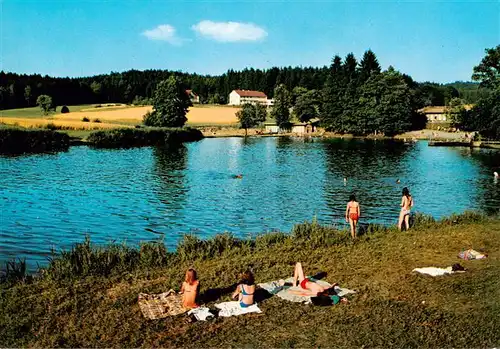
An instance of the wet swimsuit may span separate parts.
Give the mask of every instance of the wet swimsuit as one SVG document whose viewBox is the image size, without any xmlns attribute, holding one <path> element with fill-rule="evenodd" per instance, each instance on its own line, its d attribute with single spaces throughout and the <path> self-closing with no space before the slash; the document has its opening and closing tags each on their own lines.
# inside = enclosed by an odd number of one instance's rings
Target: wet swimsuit
<svg viewBox="0 0 500 349">
<path fill-rule="evenodd" d="M 243 295 L 247 295 L 247 296 L 255 294 L 253 293 L 247 293 L 244 288 L 243 285 L 240 285 L 241 293 Z M 248 304 L 244 303 L 241 299 L 240 301 L 240 306 L 243 308 L 249 307 L 254 304 L 252 303 L 253 304 Z"/>
<path fill-rule="evenodd" d="M 306 284 L 308 282 L 310 282 L 310 280 L 306 278 L 304 279 L 300 282 L 300 287 L 304 289 L 307 289 Z"/>
</svg>

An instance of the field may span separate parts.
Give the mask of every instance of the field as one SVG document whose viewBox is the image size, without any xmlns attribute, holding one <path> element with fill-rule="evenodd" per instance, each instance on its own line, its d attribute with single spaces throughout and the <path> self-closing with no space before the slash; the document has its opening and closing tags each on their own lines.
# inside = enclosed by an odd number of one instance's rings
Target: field
<svg viewBox="0 0 500 349">
<path fill-rule="evenodd" d="M 413 347 L 417 348 L 456 347 L 499 347 L 500 340 L 500 220 L 465 215 L 452 217 L 436 223 L 422 221 L 415 229 L 402 233 L 392 229 L 373 229 L 354 243 L 347 238 L 348 234 L 312 223 L 297 225 L 291 235 L 275 233 L 261 236 L 252 243 L 233 240 L 230 236 L 222 235 L 203 243 L 188 239 L 181 243 L 175 255 L 142 247 L 138 262 L 132 262 L 128 255 L 134 255 L 116 247 L 91 254 L 89 245 L 82 245 L 64 258 L 40 280 L 0 288 L 0 346 L 7 347 L 252 347 Z M 160 293 L 172 288 L 178 289 L 186 268 L 193 266 L 199 273 L 203 298 L 210 308 L 215 302 L 228 301 L 239 273 L 250 267 L 255 272 L 257 283 L 291 276 L 295 261 L 301 261 L 309 274 L 326 273 L 326 280 L 356 290 L 357 294 L 349 297 L 350 303 L 327 307 L 290 303 L 275 296 L 259 302 L 262 313 L 192 323 L 186 315 L 151 321 L 144 319 L 136 303 L 139 292 Z M 464 273 L 434 278 L 412 272 L 413 268 L 431 266 L 445 267 L 459 262 L 468 270 Z M 476 261 L 464 261 L 456 257 L 459 251 L 470 247 L 488 252 L 488 259 Z M 117 261 L 112 268 L 105 265 L 110 261 Z"/>
<path fill-rule="evenodd" d="M 147 112 L 152 110 L 152 106 L 135 106 L 117 105 L 113 104 L 109 106 L 105 105 L 98 107 L 91 105 L 69 106 L 70 113 L 65 114 L 61 114 L 59 106 L 56 112 L 45 116 L 41 115 L 39 108 L 30 108 L 6 110 L 0 112 L 0 122 L 7 124 L 16 124 L 23 127 L 47 127 L 48 124 L 52 124 L 66 130 L 85 130 L 106 129 L 120 127 L 131 127 L 142 123 L 143 115 Z M 188 120 L 188 125 L 193 126 L 232 125 L 237 124 L 236 114 L 238 108 L 223 106 L 195 106 L 190 108 L 187 116 Z M 83 117 L 89 119 L 89 122 L 82 121 Z"/>
</svg>

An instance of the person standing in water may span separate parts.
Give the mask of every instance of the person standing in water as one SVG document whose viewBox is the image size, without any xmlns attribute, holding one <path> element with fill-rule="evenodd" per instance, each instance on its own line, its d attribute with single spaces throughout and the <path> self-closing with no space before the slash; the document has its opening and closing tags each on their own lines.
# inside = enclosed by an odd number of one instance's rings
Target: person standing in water
<svg viewBox="0 0 500 349">
<path fill-rule="evenodd" d="M 357 225 L 360 215 L 360 206 L 358 202 L 357 202 L 354 194 L 351 194 L 349 200 L 347 204 L 345 216 L 346 220 L 346 222 L 350 223 L 351 233 L 352 238 L 355 239 L 356 237 L 356 229 Z"/>
<path fill-rule="evenodd" d="M 413 199 L 409 192 L 408 188 L 404 187 L 402 191 L 402 197 L 400 207 L 401 205 L 401 210 L 398 223 L 398 227 L 401 232 L 403 223 L 405 223 L 405 230 L 409 229 L 410 208 L 413 207 Z"/>
</svg>

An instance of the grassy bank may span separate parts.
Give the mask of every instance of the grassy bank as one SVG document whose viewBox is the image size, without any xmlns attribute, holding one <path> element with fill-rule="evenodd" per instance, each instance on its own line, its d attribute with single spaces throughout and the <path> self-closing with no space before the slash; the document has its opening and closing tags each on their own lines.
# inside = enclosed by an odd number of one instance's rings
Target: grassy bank
<svg viewBox="0 0 500 349">
<path fill-rule="evenodd" d="M 87 139 L 89 145 L 99 148 L 122 148 L 142 146 L 162 146 L 170 144 L 178 144 L 186 142 L 201 140 L 203 136 L 199 130 L 191 128 L 145 128 L 127 129 L 123 128 L 104 131 L 96 131 L 91 133 Z"/>
<path fill-rule="evenodd" d="M 11 127 L 0 127 L 0 154 L 14 154 L 31 153 L 57 151 L 66 150 L 69 146 L 69 136 L 66 134 L 56 132 L 52 130 L 46 130 L 26 129 Z"/>
<path fill-rule="evenodd" d="M 415 228 L 405 233 L 373 225 L 354 245 L 347 237 L 347 233 L 313 223 L 298 224 L 290 234 L 273 233 L 242 242 L 225 233 L 205 242 L 189 235 L 180 243 L 176 253 L 166 252 L 162 244 L 149 243 L 136 250 L 117 244 L 106 248 L 93 247 L 88 241 L 55 258 L 38 279 L 2 284 L 0 301 L 0 346 L 69 347 L 168 347 L 172 346 L 193 347 L 333 347 L 374 346 L 419 347 L 492 347 L 500 345 L 500 253 L 500 220 L 473 215 L 462 215 L 435 222 L 429 219 L 418 219 Z M 326 280 L 358 291 L 349 304 L 325 307 L 292 303 L 273 297 L 259 303 L 264 314 L 217 319 L 206 322 L 189 323 L 185 315 L 154 321 L 144 320 L 137 304 L 138 292 L 158 293 L 178 288 L 187 267 L 194 266 L 200 274 L 202 298 L 209 307 L 216 301 L 227 301 L 239 273 L 249 267 L 253 269 L 258 283 L 291 275 L 295 261 L 302 261 L 308 273 L 326 272 Z M 466 273 L 436 278 L 411 273 L 412 268 L 428 266 L 447 266 L 458 262 L 468 269 Z M 489 252 L 489 258 L 481 261 L 463 261 L 456 258 L 461 249 L 471 247 Z"/>
</svg>

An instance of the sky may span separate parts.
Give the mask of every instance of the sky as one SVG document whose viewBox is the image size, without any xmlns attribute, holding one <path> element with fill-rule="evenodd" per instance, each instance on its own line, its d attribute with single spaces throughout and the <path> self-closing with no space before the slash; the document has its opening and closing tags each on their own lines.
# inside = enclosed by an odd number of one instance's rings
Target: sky
<svg viewBox="0 0 500 349">
<path fill-rule="evenodd" d="M 0 0 L 0 70 L 19 73 L 77 77 L 136 69 L 165 69 L 204 74 L 222 74 L 229 69 L 268 68 L 275 66 L 320 66 L 329 65 L 334 54 L 344 57 L 352 51 L 358 59 L 368 49 L 374 51 L 383 69 L 390 65 L 420 81 L 432 81 L 441 83 L 470 80 L 472 68 L 480 62 L 485 49 L 500 45 L 500 0 L 482 1 L 280 1 L 213 1 L 85 0 Z"/>
</svg>

